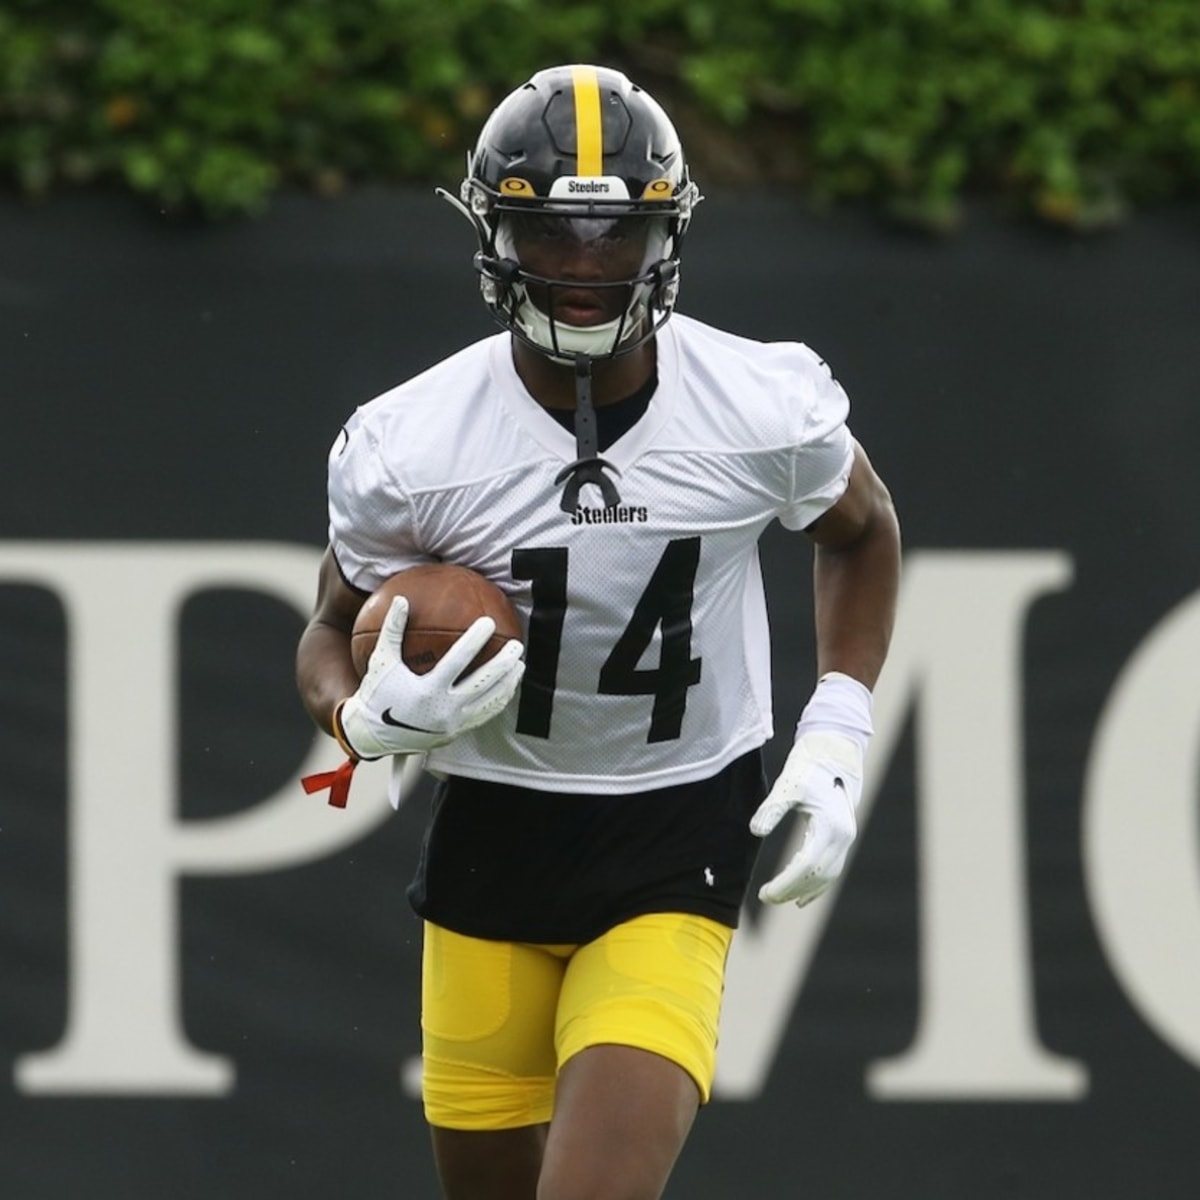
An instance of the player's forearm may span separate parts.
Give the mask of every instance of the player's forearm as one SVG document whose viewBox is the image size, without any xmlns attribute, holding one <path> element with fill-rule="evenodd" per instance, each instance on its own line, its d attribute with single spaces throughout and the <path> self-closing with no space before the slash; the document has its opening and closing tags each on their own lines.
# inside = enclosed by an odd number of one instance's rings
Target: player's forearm
<svg viewBox="0 0 1200 1200">
<path fill-rule="evenodd" d="M 817 545 L 814 574 L 817 666 L 819 676 L 831 671 L 843 672 L 873 689 L 882 668 L 893 630 L 900 575 L 901 541 L 897 516 L 886 491 L 882 487 L 870 519 L 857 539 L 837 548 Z"/>
<path fill-rule="evenodd" d="M 352 662 L 347 633 L 315 620 L 305 629 L 298 646 L 296 660 L 296 680 L 302 702 L 316 724 L 332 736 L 333 712 L 339 702 L 356 690 L 359 681 Z"/>
</svg>

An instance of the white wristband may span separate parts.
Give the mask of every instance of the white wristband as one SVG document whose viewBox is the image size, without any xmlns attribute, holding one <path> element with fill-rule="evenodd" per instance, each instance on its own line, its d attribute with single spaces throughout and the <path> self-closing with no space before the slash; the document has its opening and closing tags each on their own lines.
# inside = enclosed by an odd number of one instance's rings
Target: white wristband
<svg viewBox="0 0 1200 1200">
<path fill-rule="evenodd" d="M 854 739 L 865 755 L 873 730 L 872 715 L 872 694 L 864 684 L 850 676 L 839 672 L 828 672 L 820 678 L 812 696 L 802 712 L 796 731 L 797 738 L 806 733 L 832 729 Z"/>
</svg>

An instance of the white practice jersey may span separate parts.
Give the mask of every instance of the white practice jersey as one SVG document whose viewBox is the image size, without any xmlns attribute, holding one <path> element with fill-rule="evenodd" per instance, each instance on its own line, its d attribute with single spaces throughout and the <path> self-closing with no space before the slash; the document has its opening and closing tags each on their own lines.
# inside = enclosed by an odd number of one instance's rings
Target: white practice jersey
<svg viewBox="0 0 1200 1200">
<path fill-rule="evenodd" d="M 804 529 L 837 500 L 846 487 L 853 456 L 846 396 L 818 355 L 800 343 L 755 343 L 676 314 L 658 335 L 658 386 L 643 417 L 602 454 L 617 470 L 620 505 L 607 511 L 595 485 L 584 485 L 576 514 L 563 511 L 557 475 L 576 458 L 575 438 L 531 397 L 515 372 L 507 333 L 480 341 L 357 410 L 332 449 L 329 467 L 330 541 L 341 571 L 351 585 L 367 593 L 403 568 L 433 560 L 462 564 L 487 575 L 512 598 L 526 629 L 526 671 L 519 696 L 500 717 L 428 756 L 431 771 L 563 792 L 631 793 L 708 777 L 772 736 L 769 629 L 756 545 L 765 527 L 776 517 L 789 529 Z"/>
</svg>

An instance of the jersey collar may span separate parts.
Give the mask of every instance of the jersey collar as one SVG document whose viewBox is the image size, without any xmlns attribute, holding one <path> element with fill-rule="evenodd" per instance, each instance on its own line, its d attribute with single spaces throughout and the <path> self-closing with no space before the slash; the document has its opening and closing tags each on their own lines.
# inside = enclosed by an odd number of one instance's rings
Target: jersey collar
<svg viewBox="0 0 1200 1200">
<path fill-rule="evenodd" d="M 518 375 L 512 359 L 510 335 L 500 334 L 493 339 L 490 356 L 491 375 L 500 401 L 525 432 L 556 460 L 565 466 L 576 458 L 575 437 L 533 398 Z M 603 453 L 624 475 L 648 447 L 673 414 L 678 394 L 679 357 L 675 333 L 669 321 L 657 334 L 658 385 L 644 415 Z"/>
</svg>

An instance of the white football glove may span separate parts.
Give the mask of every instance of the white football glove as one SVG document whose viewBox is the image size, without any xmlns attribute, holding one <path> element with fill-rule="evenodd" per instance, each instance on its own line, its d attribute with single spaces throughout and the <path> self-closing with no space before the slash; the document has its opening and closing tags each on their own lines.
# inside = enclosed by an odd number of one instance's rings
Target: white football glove
<svg viewBox="0 0 1200 1200">
<path fill-rule="evenodd" d="M 871 732 L 871 692 L 851 677 L 832 672 L 822 677 L 797 727 L 797 738 L 771 791 L 751 819 L 751 833 L 763 838 L 773 831 L 788 811 L 796 810 L 803 825 L 801 846 L 788 863 L 758 891 L 760 901 L 777 904 L 793 901 L 801 908 L 822 894 L 840 877 L 857 831 L 856 810 L 862 793 L 864 756 Z"/>
<path fill-rule="evenodd" d="M 524 670 L 522 642 L 511 638 L 491 660 L 456 682 L 496 630 L 491 617 L 479 617 L 457 640 L 430 672 L 418 676 L 402 662 L 401 649 L 408 613 L 408 600 L 399 596 L 392 601 L 358 690 L 339 704 L 334 716 L 335 730 L 344 749 L 360 760 L 420 753 L 448 744 L 457 736 L 494 718 L 509 704 L 518 689 Z"/>
</svg>

